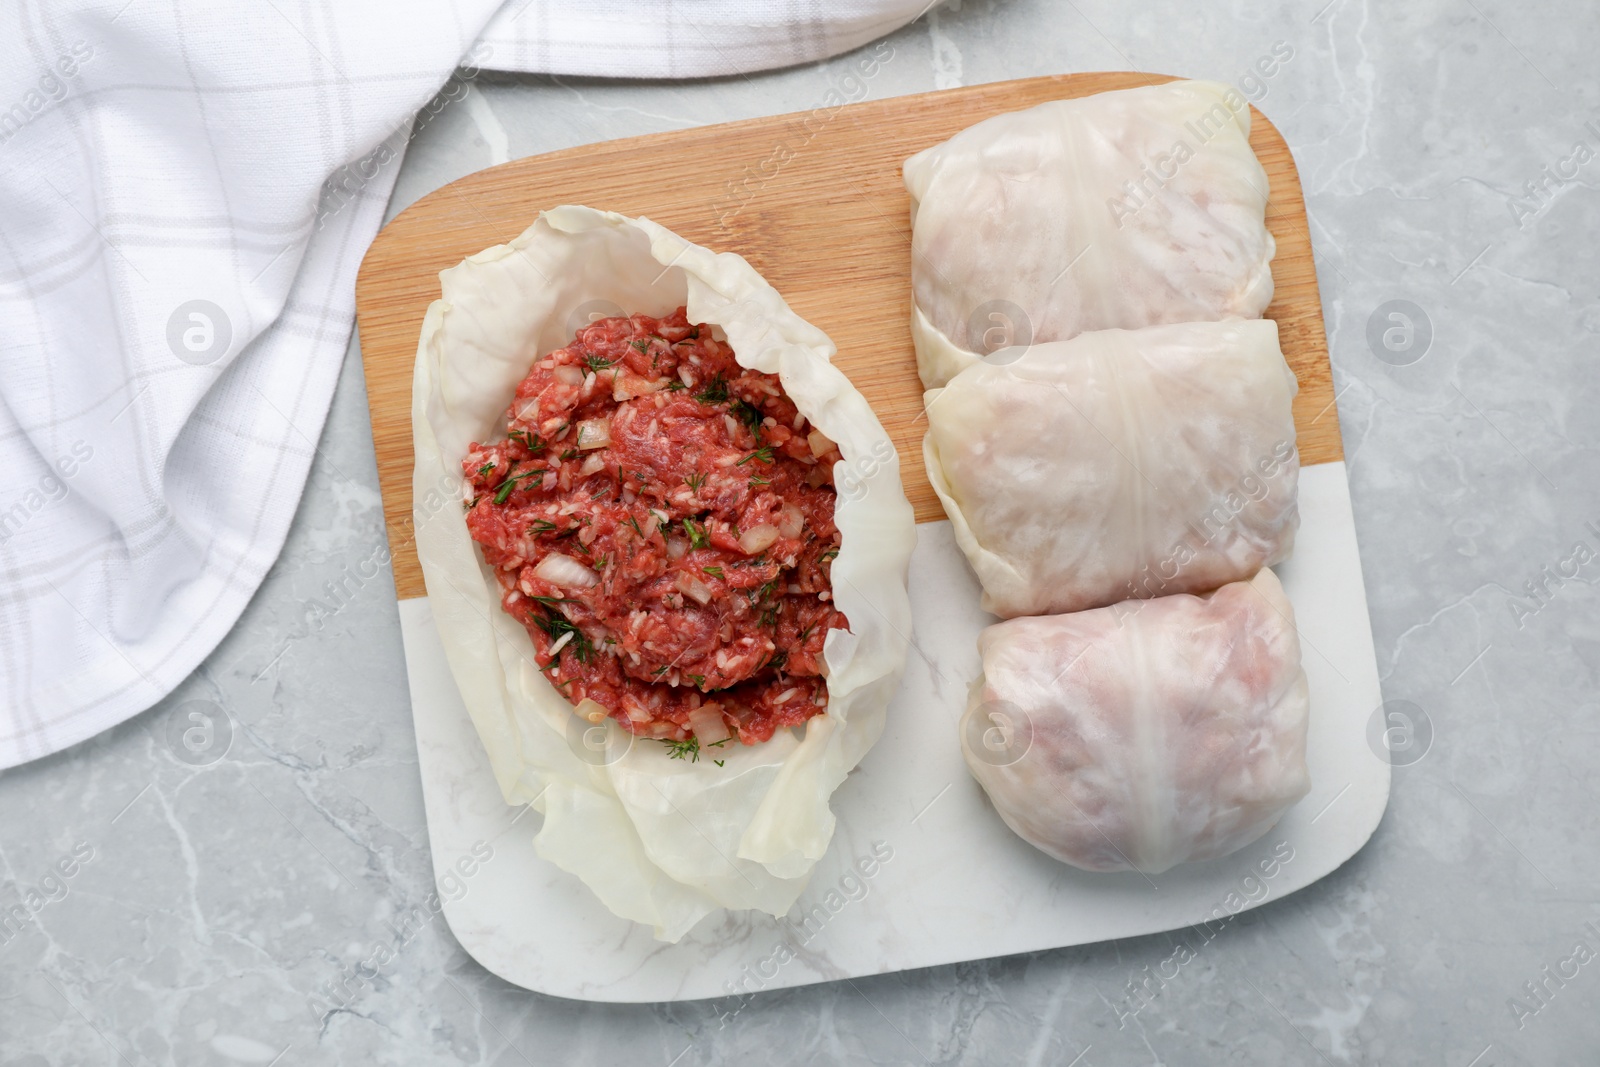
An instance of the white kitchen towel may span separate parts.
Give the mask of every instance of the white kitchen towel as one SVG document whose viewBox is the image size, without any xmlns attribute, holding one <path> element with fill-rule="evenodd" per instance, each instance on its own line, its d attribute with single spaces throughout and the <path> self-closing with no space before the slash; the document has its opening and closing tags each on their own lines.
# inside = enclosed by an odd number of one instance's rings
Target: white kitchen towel
<svg viewBox="0 0 1600 1067">
<path fill-rule="evenodd" d="M 0 769 L 54 752 L 127 719 L 167 695 L 222 640 L 276 558 L 296 509 L 353 324 L 353 276 L 382 216 L 417 111 L 437 94 L 458 64 L 533 72 L 636 77 L 710 76 L 807 62 L 860 45 L 922 14 L 925 0 L 710 0 L 706 2 L 513 0 L 497 13 L 499 0 L 205 0 L 18 0 L 0 9 Z"/>
</svg>

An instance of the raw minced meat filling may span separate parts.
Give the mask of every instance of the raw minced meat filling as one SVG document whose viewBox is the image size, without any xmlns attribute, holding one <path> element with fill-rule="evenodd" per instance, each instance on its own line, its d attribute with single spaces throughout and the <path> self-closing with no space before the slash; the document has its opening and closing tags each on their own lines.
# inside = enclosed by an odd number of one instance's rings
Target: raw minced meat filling
<svg viewBox="0 0 1600 1067">
<path fill-rule="evenodd" d="M 540 667 L 560 693 L 599 722 L 606 713 L 640 736 L 714 744 L 734 736 L 748 744 L 769 739 L 775 729 L 802 723 L 827 705 L 822 650 L 827 630 L 849 626 L 833 605 L 828 571 L 841 541 L 834 523 L 836 445 L 805 421 L 774 376 L 743 368 L 709 326 L 690 324 L 682 307 L 660 320 L 643 315 L 602 319 L 579 331 L 573 342 L 535 362 L 510 405 L 506 440 L 473 446 L 462 465 L 469 483 L 467 527 L 500 581 L 503 608 L 528 629 Z"/>
</svg>

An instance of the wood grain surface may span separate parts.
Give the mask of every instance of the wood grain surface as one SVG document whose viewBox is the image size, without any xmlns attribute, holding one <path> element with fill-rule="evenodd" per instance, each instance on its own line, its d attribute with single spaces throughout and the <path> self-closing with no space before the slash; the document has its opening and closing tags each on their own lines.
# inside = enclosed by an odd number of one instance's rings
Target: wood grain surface
<svg viewBox="0 0 1600 1067">
<path fill-rule="evenodd" d="M 1050 76 L 853 104 L 589 145 L 503 164 L 449 184 L 412 204 L 378 235 L 363 261 L 356 290 L 361 347 L 398 597 L 426 595 L 412 539 L 410 397 L 413 366 L 423 314 L 440 292 L 438 272 L 487 247 L 506 242 L 531 225 L 541 210 L 568 203 L 650 217 L 694 242 L 742 255 L 780 292 L 796 312 L 825 331 L 838 346 L 837 364 L 867 397 L 899 448 L 905 487 L 921 523 L 944 518 L 922 467 L 921 391 L 910 338 L 909 205 L 899 169 L 904 158 L 992 115 L 1058 99 L 1172 80 L 1166 76 L 1119 72 Z M 1276 293 L 1266 315 L 1279 323 L 1283 351 L 1300 382 L 1294 409 L 1302 464 L 1342 459 L 1325 335 L 1302 192 L 1289 149 L 1276 129 L 1253 109 L 1251 143 L 1271 180 L 1267 223 L 1278 244 L 1273 266 Z"/>
</svg>

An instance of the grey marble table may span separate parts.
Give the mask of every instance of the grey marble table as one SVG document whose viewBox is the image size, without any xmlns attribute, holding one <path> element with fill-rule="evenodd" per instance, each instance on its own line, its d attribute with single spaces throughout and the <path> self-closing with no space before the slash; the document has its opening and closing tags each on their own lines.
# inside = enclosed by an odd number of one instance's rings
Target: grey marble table
<svg viewBox="0 0 1600 1067">
<path fill-rule="evenodd" d="M 213 656 L 164 704 L 95 740 L 0 776 L 0 908 L 26 901 L 21 931 L 0 930 L 0 1062 L 12 1066 L 79 1063 L 712 1064 L 1435 1064 L 1449 1067 L 1600 1064 L 1600 627 L 1594 583 L 1600 574 L 1600 386 L 1589 362 L 1600 345 L 1600 97 L 1594 76 L 1600 19 L 1584 0 L 1438 0 L 1402 5 L 1320 0 L 1284 4 L 1015 0 L 940 9 L 890 37 L 894 56 L 865 88 L 872 98 L 1055 72 L 1131 68 L 1229 80 L 1248 93 L 1289 139 L 1306 187 L 1384 693 L 1427 718 L 1372 843 L 1322 883 L 1245 915 L 1173 973 L 1174 937 L 1165 935 L 764 994 L 748 1001 L 606 1007 L 530 994 L 489 975 L 460 950 L 441 919 L 396 934 L 394 919 L 433 890 L 393 587 L 379 556 L 384 538 L 360 361 L 352 349 L 288 545 L 243 618 Z M 846 70 L 838 61 L 797 70 L 690 83 L 615 83 L 484 75 L 416 132 L 390 212 L 450 180 L 498 161 L 592 141 L 806 108 Z M 177 758 L 184 702 L 220 704 L 233 734 L 224 759 L 198 767 Z M 383 940 L 395 957 L 353 990 L 348 1008 L 318 1018 L 311 999 Z M 1418 331 L 1385 348 L 1387 303 L 1409 300 Z M 1122 1011 L 1132 981 L 1150 990 L 1138 1014 Z M 1276 45 L 1293 56 L 1257 73 Z"/>
</svg>

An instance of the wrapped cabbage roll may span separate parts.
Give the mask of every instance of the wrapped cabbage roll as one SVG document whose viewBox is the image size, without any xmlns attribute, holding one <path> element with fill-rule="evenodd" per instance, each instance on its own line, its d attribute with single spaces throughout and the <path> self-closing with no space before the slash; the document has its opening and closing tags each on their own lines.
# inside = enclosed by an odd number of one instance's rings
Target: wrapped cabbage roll
<svg viewBox="0 0 1600 1067">
<path fill-rule="evenodd" d="M 904 666 L 912 620 L 905 582 L 916 531 L 893 447 L 865 398 L 831 362 L 834 346 L 823 332 L 800 318 L 742 257 L 696 246 L 652 221 L 566 205 L 544 212 L 524 234 L 441 273 L 442 297 L 430 306 L 423 323 L 413 385 L 414 489 L 417 553 L 446 658 L 507 804 L 531 805 L 545 816 L 534 840 L 539 855 L 581 879 L 613 913 L 650 926 L 661 940 L 676 941 L 701 918 L 722 907 L 786 914 L 828 846 L 835 826 L 830 796 L 878 738 Z M 854 472 L 831 517 L 842 539 L 831 565 L 832 599 L 850 627 L 827 629 L 823 647 L 826 711 L 758 743 L 698 748 L 698 742 L 669 744 L 624 730 L 591 699 L 578 709 L 551 681 L 573 684 L 541 665 L 528 628 L 502 608 L 504 590 L 470 534 L 461 503 L 474 504 L 475 489 L 461 478 L 463 457 L 504 428 L 507 411 L 533 362 L 560 348 L 592 320 L 623 314 L 664 316 L 679 307 L 731 347 L 740 367 L 776 376 L 798 412 L 841 454 L 833 473 Z M 573 640 L 581 627 L 570 625 L 546 654 L 567 643 L 579 662 L 602 654 Z M 569 387 L 594 392 L 610 362 L 597 361 Z M 644 396 L 647 385 L 611 374 L 613 398 Z M 680 366 L 677 379 L 708 397 L 722 379 L 701 383 Z M 602 449 L 579 425 L 576 450 Z M 774 470 L 757 451 L 749 475 Z M 522 434 L 548 457 L 562 449 Z M 512 501 L 510 480 L 496 498 Z"/>
<path fill-rule="evenodd" d="M 982 355 L 1000 347 L 1066 339 L 1087 331 L 1262 315 L 1273 294 L 1270 264 L 1276 246 L 1264 223 L 1269 180 L 1249 145 L 1250 108 L 1241 94 L 1218 82 L 1180 81 L 1048 103 L 987 119 L 908 159 L 902 171 L 912 202 L 913 336 L 924 385 L 934 389 Z"/>
<path fill-rule="evenodd" d="M 1264 569 L 1249 582 L 1232 583 L 1204 597 L 1177 595 L 1066 615 L 1011 620 L 991 626 L 979 638 L 983 670 L 961 725 L 961 740 L 967 764 L 1006 823 L 1022 838 L 1058 860 L 1091 871 L 1135 869 L 1154 875 L 1181 863 L 1225 856 L 1260 838 L 1310 789 L 1304 751 L 1310 705 L 1292 609 L 1274 573 Z"/>
<path fill-rule="evenodd" d="M 1291 407 L 1297 384 L 1279 349 L 1276 324 L 1269 320 L 1236 320 L 1093 332 L 1071 340 L 997 352 L 927 395 L 928 430 L 923 446 L 929 478 L 954 526 L 955 536 L 983 585 L 983 609 L 1003 617 L 1076 611 L 1132 599 L 1213 589 L 1289 557 L 1298 523 L 1296 434 Z"/>
</svg>

